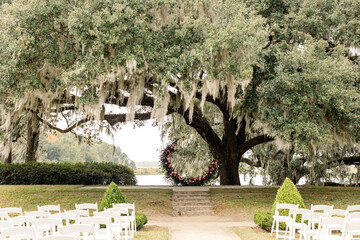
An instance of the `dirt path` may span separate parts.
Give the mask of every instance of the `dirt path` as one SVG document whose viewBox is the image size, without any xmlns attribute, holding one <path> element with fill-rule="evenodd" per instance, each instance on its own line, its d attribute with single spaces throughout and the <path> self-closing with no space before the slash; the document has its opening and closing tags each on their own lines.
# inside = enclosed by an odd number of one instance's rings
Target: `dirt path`
<svg viewBox="0 0 360 240">
<path fill-rule="evenodd" d="M 155 217 L 150 219 L 147 225 L 153 225 L 165 227 L 169 228 L 169 240 L 240 240 L 240 238 L 233 232 L 232 228 L 242 226 L 254 226 L 254 222 L 237 221 L 233 221 L 232 218 L 216 216 L 205 216 L 183 217 L 165 217 Z"/>
</svg>

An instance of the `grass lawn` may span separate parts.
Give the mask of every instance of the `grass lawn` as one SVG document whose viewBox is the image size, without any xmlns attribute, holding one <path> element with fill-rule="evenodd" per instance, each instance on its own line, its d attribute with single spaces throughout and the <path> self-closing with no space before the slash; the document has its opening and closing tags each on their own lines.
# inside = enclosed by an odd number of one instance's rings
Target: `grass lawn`
<svg viewBox="0 0 360 240">
<path fill-rule="evenodd" d="M 275 198 L 276 194 L 278 188 L 272 187 L 255 187 L 251 188 L 227 189 L 211 189 L 210 191 L 214 208 L 216 214 L 221 215 L 242 215 L 244 219 L 253 220 L 253 215 L 255 210 L 265 210 L 270 211 Z M 329 204 L 334 205 L 334 208 L 346 209 L 348 205 L 360 204 L 360 188 L 348 187 L 323 187 L 306 186 L 298 188 L 304 200 L 306 207 L 310 208 L 311 204 Z"/>
<path fill-rule="evenodd" d="M 168 230 L 167 228 L 152 226 L 145 226 L 145 227 L 140 230 L 142 231 L 138 231 L 137 234 L 136 238 L 133 240 L 168 240 Z"/>
<path fill-rule="evenodd" d="M 60 204 L 62 209 L 70 210 L 75 208 L 75 203 L 92 203 L 96 202 L 100 203 L 106 189 L 82 189 L 81 186 L 65 185 L 31 185 L 27 186 L 23 185 L 16 186 L 12 185 L 0 185 L 0 207 L 18 207 L 22 206 L 25 211 L 37 210 L 37 205 Z M 172 210 L 171 201 L 172 190 L 155 190 L 151 189 L 147 190 L 129 190 L 127 189 L 122 191 L 128 202 L 135 202 L 136 207 L 136 211 L 150 215 L 155 214 L 170 214 Z"/>
<path fill-rule="evenodd" d="M 272 237 L 268 232 L 267 232 L 257 227 L 240 227 L 238 228 L 234 228 L 234 232 L 242 239 L 251 240 L 260 240 L 258 239 L 265 240 L 272 240 L 276 239 L 274 233 Z"/>
</svg>

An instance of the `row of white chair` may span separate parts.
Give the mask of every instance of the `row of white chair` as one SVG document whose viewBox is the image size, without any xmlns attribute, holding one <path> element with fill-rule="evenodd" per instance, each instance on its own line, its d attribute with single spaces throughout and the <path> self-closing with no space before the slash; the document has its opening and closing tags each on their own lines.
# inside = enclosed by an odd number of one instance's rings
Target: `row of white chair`
<svg viewBox="0 0 360 240">
<path fill-rule="evenodd" d="M 55 209 L 54 205 L 49 205 L 45 208 L 39 207 L 37 209 L 41 211 L 25 212 L 25 216 L 22 215 L 22 208 L 3 208 L 0 212 L 0 229 L 4 230 L 16 227 L 24 227 L 33 228 L 37 237 L 46 235 L 59 234 L 58 229 L 63 229 L 64 226 L 75 226 L 73 228 L 80 224 L 91 223 L 95 224 L 95 232 L 97 236 L 101 232 L 109 231 L 106 234 L 117 236 L 117 239 L 129 239 L 134 237 L 136 229 L 135 204 L 113 204 L 113 208 L 107 209 L 103 212 L 97 212 L 97 204 L 76 204 L 75 206 L 76 210 L 67 211 L 62 213 L 60 211 L 60 206 L 57 205 L 57 209 Z M 8 213 L 12 214 L 16 213 L 20 216 L 9 218 Z M 92 209 L 94 217 L 89 217 L 89 213 Z M 54 214 L 50 214 L 51 211 L 58 212 Z M 100 221 L 102 227 L 100 232 Z M 103 239 L 111 239 L 107 237 Z M 70 225 L 71 222 L 75 224 Z M 109 227 L 106 226 L 110 223 Z"/>
<path fill-rule="evenodd" d="M 299 205 L 289 204 L 284 203 L 282 204 L 277 203 L 275 213 L 273 217 L 273 222 L 271 230 L 271 236 L 275 230 L 276 234 L 276 239 L 280 238 L 286 238 L 288 233 L 290 234 L 289 238 L 291 239 L 294 238 L 296 230 L 304 230 L 304 224 L 295 221 L 293 217 L 298 218 L 306 214 L 317 218 L 317 224 L 319 224 L 320 218 L 329 217 L 343 217 L 343 221 L 350 219 L 358 219 L 360 216 L 360 212 L 355 212 L 360 210 L 360 205 L 356 205 L 350 206 L 346 209 L 333 209 L 334 205 L 311 205 L 311 210 L 305 209 L 299 209 Z M 280 223 L 286 224 L 286 230 L 284 231 L 280 230 L 279 227 Z M 285 235 L 280 235 L 281 232 Z M 316 232 L 315 230 L 311 232 Z"/>
</svg>

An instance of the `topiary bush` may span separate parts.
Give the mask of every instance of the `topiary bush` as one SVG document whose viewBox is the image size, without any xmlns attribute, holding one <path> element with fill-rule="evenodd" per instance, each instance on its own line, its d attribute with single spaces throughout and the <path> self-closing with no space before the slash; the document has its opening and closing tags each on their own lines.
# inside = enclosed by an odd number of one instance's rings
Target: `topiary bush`
<svg viewBox="0 0 360 240">
<path fill-rule="evenodd" d="M 281 187 L 278 189 L 273 206 L 272 207 L 271 212 L 263 211 L 255 211 L 254 218 L 255 223 L 261 228 L 269 232 L 271 229 L 273 219 L 272 216 L 274 215 L 276 208 L 276 203 L 282 203 L 299 204 L 299 208 L 305 208 L 304 202 L 299 192 L 296 187 L 290 179 L 286 178 Z M 288 215 L 288 210 L 280 210 L 280 215 Z M 279 228 L 284 230 L 286 226 L 284 223 L 280 223 Z"/>
<path fill-rule="evenodd" d="M 112 182 L 107 189 L 102 199 L 101 203 L 99 207 L 99 211 L 103 211 L 105 207 L 106 208 L 112 208 L 113 203 L 124 203 L 126 202 L 126 198 L 118 187 L 114 182 Z M 141 229 L 147 222 L 148 221 L 146 215 L 141 213 L 135 213 L 136 223 L 136 227 L 137 229 Z"/>
<path fill-rule="evenodd" d="M 32 163 L 25 163 L 21 164 L 17 163 L 9 164 L 0 164 L 0 184 L 15 185 L 37 185 L 41 184 L 54 185 L 63 185 L 68 184 L 79 185 L 77 184 L 86 185 L 109 184 L 112 182 L 123 185 L 136 185 L 136 178 L 134 172 L 129 168 L 122 165 L 111 163 L 96 163 L 92 162 L 86 163 L 77 163 L 73 164 L 69 163 L 40 163 L 34 162 Z"/>
<path fill-rule="evenodd" d="M 118 185 L 113 182 L 112 182 L 107 189 L 103 197 L 100 205 L 99 210 L 103 212 L 104 208 L 112 208 L 114 202 L 115 203 L 124 203 L 126 202 L 126 198 L 123 195 L 121 191 L 118 187 Z"/>
<path fill-rule="evenodd" d="M 147 222 L 148 221 L 146 215 L 141 213 L 137 213 L 135 214 L 136 222 L 136 226 L 137 230 L 141 229 Z"/>
<path fill-rule="evenodd" d="M 271 231 L 272 223 L 272 217 L 271 212 L 266 211 L 262 210 L 256 210 L 254 216 L 254 222 L 261 228 L 265 230 L 270 232 Z"/>
<path fill-rule="evenodd" d="M 276 197 L 274 203 L 272 207 L 271 212 L 273 215 L 275 212 L 277 202 L 278 203 L 282 203 L 299 204 L 300 209 L 301 208 L 305 208 L 305 205 L 303 199 L 300 194 L 298 190 L 291 180 L 288 178 L 286 178 L 283 183 L 281 187 L 278 189 Z M 281 210 L 279 214 L 284 215 L 288 214 L 288 210 Z"/>
</svg>

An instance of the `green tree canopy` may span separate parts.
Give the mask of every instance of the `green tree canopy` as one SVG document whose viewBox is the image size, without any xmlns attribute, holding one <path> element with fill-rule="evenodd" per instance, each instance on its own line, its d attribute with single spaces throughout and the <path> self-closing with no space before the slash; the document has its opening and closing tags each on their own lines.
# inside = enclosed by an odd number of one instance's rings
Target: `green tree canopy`
<svg viewBox="0 0 360 240">
<path fill-rule="evenodd" d="M 104 120 L 111 125 L 134 119 L 142 120 L 153 118 L 161 121 L 168 114 L 179 114 L 195 130 L 217 155 L 220 162 L 220 184 L 239 184 L 238 167 L 240 161 L 256 167 L 259 163 L 243 158 L 244 153 L 255 146 L 271 141 L 279 148 L 287 148 L 291 145 L 312 153 L 327 146 L 327 142 L 359 142 L 360 125 L 359 56 L 355 54 L 359 47 L 360 2 L 349 0 L 297 0 L 293 1 L 273 0 L 235 0 L 219 1 L 197 0 L 133 0 L 55 1 L 35 0 L 16 0 L 9 4 L 2 4 L 0 12 L 0 72 L 2 107 L 6 112 L 6 104 L 14 107 L 3 116 L 4 128 L 9 128 L 26 111 L 48 127 L 65 132 L 85 122 L 93 120 Z M 65 111 L 76 112 L 78 119 L 66 130 L 61 130 L 54 125 L 54 117 Z M 203 110 L 205 102 L 213 105 L 220 116 L 224 131 L 218 132 L 213 127 L 211 118 Z M 127 114 L 119 110 L 123 107 L 127 107 Z"/>
</svg>

